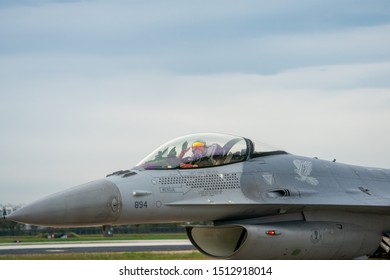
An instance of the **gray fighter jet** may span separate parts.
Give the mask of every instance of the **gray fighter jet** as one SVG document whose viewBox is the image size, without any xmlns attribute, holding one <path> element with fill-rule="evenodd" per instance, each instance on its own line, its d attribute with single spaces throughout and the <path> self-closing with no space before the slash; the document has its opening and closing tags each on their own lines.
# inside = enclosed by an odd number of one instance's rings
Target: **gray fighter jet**
<svg viewBox="0 0 390 280">
<path fill-rule="evenodd" d="M 107 226 L 128 224 L 208 221 L 207 225 L 185 226 L 188 237 L 197 249 L 208 256 L 231 259 L 351 259 L 363 256 L 388 255 L 389 249 L 387 242 L 390 231 L 390 170 L 355 166 L 295 155 L 263 145 L 246 138 L 223 134 L 205 133 L 185 136 L 173 140 L 161 146 L 130 170 L 114 172 L 105 178 L 87 183 L 44 198 L 21 209 L 6 217 L 14 221 L 36 225 L 59 227 Z"/>
</svg>

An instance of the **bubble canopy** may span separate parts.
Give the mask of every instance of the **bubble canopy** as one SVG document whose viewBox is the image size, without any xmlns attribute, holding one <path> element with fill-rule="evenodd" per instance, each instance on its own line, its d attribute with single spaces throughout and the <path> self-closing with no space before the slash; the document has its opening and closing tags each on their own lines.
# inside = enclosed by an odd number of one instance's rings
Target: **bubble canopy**
<svg viewBox="0 0 390 280">
<path fill-rule="evenodd" d="M 172 140 L 166 143 L 155 150 L 140 162 L 134 169 L 153 170 L 178 169 L 212 167 L 230 164 L 245 161 L 251 158 L 272 154 L 286 153 L 259 142 L 255 142 L 243 137 L 225 134 L 209 133 L 200 133 L 183 136 Z"/>
</svg>

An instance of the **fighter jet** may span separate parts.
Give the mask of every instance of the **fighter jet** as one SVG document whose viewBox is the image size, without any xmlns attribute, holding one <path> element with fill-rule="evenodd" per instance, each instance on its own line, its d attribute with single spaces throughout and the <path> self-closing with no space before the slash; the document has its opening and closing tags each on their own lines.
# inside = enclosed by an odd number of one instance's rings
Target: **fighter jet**
<svg viewBox="0 0 390 280">
<path fill-rule="evenodd" d="M 202 133 L 189 135 L 174 139 L 155 150 L 132 169 L 114 172 L 101 179 L 71 188 L 39 200 L 9 215 L 7 219 L 28 224 L 57 227 L 107 226 L 133 224 L 208 221 L 202 225 L 186 225 L 186 231 L 189 239 L 199 251 L 214 258 L 237 259 L 352 259 L 364 256 L 383 255 L 388 256 L 389 248 L 387 243 L 390 232 L 390 170 L 349 165 L 331 161 L 299 156 L 261 144 L 244 137 L 213 133 Z"/>
</svg>

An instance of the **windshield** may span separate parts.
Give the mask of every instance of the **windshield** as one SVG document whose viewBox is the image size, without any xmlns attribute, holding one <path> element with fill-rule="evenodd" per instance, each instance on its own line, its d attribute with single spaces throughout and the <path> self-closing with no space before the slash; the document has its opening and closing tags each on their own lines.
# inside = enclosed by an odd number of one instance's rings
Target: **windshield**
<svg viewBox="0 0 390 280">
<path fill-rule="evenodd" d="M 207 134 L 194 134 L 177 138 L 165 144 L 154 151 L 139 163 L 137 166 L 144 169 L 178 169 L 210 167 L 234 163 L 246 160 L 248 152 L 247 142 L 245 138 L 229 135 L 209 133 Z"/>
</svg>

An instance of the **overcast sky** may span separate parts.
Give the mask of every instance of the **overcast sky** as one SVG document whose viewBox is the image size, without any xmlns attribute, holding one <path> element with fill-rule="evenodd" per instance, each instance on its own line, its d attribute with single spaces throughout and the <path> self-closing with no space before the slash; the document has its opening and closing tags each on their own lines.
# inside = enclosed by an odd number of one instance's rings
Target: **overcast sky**
<svg viewBox="0 0 390 280">
<path fill-rule="evenodd" d="M 187 1 L 98 1 L 0 0 L 0 203 L 27 203 L 57 191 L 102 177 L 117 170 L 131 168 L 154 149 L 172 138 L 196 132 L 220 132 L 244 136 L 267 143 L 295 154 L 360 165 L 390 168 L 390 0 L 332 0 L 314 1 L 310 0 L 240 1 L 229 0 Z"/>
</svg>

